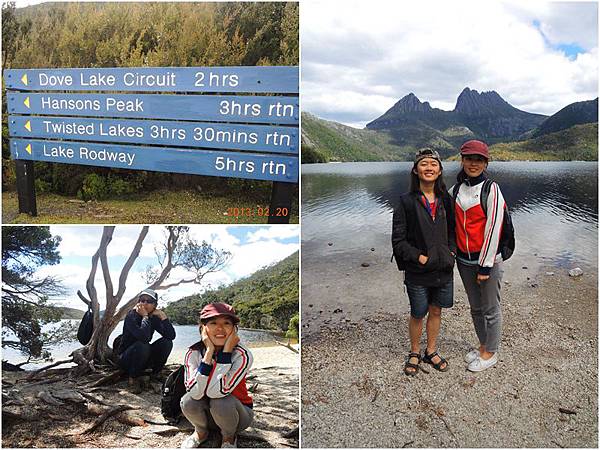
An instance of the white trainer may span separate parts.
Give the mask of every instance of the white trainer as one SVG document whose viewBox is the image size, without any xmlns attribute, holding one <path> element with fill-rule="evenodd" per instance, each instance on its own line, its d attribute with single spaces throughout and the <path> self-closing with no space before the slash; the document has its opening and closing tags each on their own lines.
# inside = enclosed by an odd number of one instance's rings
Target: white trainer
<svg viewBox="0 0 600 450">
<path fill-rule="evenodd" d="M 496 364 L 498 361 L 498 354 L 494 353 L 492 357 L 486 360 L 485 360 L 480 357 L 473 361 L 468 365 L 467 369 L 472 372 L 480 372 L 489 368 Z"/>
<path fill-rule="evenodd" d="M 480 357 L 480 353 L 479 350 L 475 349 L 470 351 L 465 355 L 464 361 L 468 364 L 469 364 L 476 360 L 476 359 Z"/>
<path fill-rule="evenodd" d="M 181 447 L 182 448 L 199 448 L 200 446 L 207 438 L 199 439 L 196 434 L 195 431 L 193 434 L 189 436 L 182 442 Z"/>
<path fill-rule="evenodd" d="M 221 447 L 222 448 L 237 448 L 237 438 L 236 438 L 233 443 L 231 443 L 223 441 Z"/>
</svg>

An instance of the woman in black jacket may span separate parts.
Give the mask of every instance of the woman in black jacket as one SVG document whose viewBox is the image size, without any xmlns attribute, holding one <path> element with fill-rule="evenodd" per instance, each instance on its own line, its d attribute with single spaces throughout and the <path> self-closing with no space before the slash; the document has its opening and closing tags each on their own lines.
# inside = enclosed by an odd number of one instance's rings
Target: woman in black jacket
<svg viewBox="0 0 600 450">
<path fill-rule="evenodd" d="M 437 339 L 440 329 L 442 308 L 449 308 L 453 306 L 453 269 L 456 250 L 453 205 L 442 178 L 443 169 L 440 157 L 436 151 L 426 148 L 417 152 L 411 175 L 410 192 L 403 194 L 400 203 L 394 211 L 392 237 L 393 252 L 399 269 L 405 272 L 405 284 L 411 307 L 411 316 L 409 320 L 409 330 L 411 349 L 404 370 L 407 375 L 416 375 L 421 359 L 443 373 L 448 369 L 448 362 L 436 352 Z M 420 353 L 420 343 L 423 319 L 427 315 L 427 346 L 422 357 Z"/>
</svg>

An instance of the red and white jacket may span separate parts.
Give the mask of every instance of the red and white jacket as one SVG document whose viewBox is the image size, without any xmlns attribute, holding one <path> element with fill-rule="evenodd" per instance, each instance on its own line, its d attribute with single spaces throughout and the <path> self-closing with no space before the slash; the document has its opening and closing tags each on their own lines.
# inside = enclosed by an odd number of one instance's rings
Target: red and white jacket
<svg viewBox="0 0 600 450">
<path fill-rule="evenodd" d="M 479 178 L 465 180 L 460 186 L 456 197 L 455 206 L 457 258 L 464 263 L 478 264 L 478 273 L 485 275 L 489 274 L 495 262 L 501 257 L 498 253 L 498 249 L 502 228 L 505 206 L 505 202 L 498 185 L 492 182 L 487 200 L 487 216 L 482 208 L 480 198 L 485 178 L 482 174 Z M 448 192 L 454 193 L 454 185 Z"/>
<path fill-rule="evenodd" d="M 187 391 L 191 393 L 192 398 L 199 400 L 204 397 L 213 398 L 221 398 L 232 394 L 245 405 L 252 408 L 253 403 L 246 386 L 246 376 L 253 362 L 253 357 L 249 350 L 239 343 L 231 353 L 218 352 L 210 365 L 201 361 L 205 352 L 205 346 L 199 342 L 189 348 L 184 358 L 185 372 L 184 382 Z"/>
</svg>

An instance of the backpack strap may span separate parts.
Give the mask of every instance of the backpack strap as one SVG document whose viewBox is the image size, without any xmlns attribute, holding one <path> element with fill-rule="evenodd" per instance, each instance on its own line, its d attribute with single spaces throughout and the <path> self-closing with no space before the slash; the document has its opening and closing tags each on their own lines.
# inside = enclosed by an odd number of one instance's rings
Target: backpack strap
<svg viewBox="0 0 600 450">
<path fill-rule="evenodd" d="M 484 213 L 487 217 L 487 202 L 493 181 L 490 179 L 486 179 L 483 183 L 480 196 L 480 203 Z"/>
<path fill-rule="evenodd" d="M 457 198 L 460 186 L 463 183 L 458 183 L 458 182 L 453 186 L 452 191 L 452 197 L 455 202 Z"/>
</svg>

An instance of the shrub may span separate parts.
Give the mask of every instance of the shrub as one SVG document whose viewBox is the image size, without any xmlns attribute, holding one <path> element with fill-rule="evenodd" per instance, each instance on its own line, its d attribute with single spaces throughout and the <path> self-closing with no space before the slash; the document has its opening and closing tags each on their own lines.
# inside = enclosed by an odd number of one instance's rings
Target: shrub
<svg viewBox="0 0 600 450">
<path fill-rule="evenodd" d="M 86 176 L 83 182 L 79 197 L 84 200 L 101 200 L 107 198 L 109 194 L 109 189 L 105 179 L 97 174 L 91 173 Z"/>
</svg>

